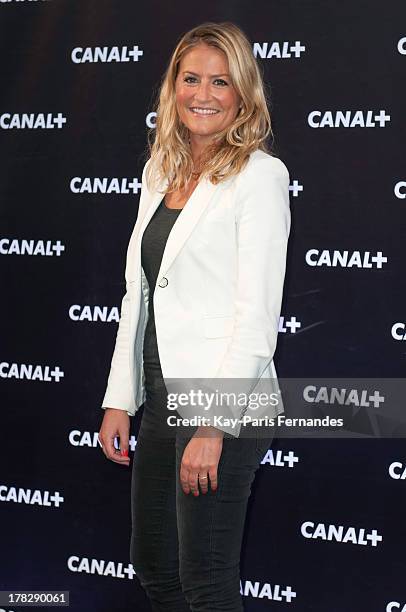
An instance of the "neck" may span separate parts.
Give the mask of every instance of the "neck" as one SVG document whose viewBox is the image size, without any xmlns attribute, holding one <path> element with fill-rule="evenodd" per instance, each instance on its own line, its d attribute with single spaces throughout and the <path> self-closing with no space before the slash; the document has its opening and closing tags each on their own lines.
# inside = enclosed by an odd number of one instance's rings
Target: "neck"
<svg viewBox="0 0 406 612">
<path fill-rule="evenodd" d="M 211 138 L 197 135 L 189 133 L 189 139 L 191 151 L 194 167 L 195 172 L 200 172 L 200 161 L 204 152 L 204 151 L 211 141 Z"/>
</svg>

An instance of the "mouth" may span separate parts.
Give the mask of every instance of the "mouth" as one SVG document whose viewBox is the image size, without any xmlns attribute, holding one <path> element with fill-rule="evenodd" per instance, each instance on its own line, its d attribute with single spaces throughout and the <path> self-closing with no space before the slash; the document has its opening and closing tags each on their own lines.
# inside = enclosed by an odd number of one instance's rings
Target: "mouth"
<svg viewBox="0 0 406 612">
<path fill-rule="evenodd" d="M 213 116 L 219 113 L 220 111 L 216 109 L 197 107 L 190 107 L 189 110 L 194 114 L 197 116 L 206 117 Z"/>
</svg>

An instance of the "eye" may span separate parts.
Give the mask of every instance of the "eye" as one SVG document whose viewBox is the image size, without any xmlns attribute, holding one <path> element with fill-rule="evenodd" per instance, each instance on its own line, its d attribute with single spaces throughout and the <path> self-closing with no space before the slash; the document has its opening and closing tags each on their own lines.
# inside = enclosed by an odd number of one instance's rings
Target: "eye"
<svg viewBox="0 0 406 612">
<path fill-rule="evenodd" d="M 214 80 L 217 82 L 223 87 L 228 85 L 226 81 L 223 79 L 219 78 Z M 196 80 L 196 77 L 190 76 L 188 76 L 184 78 L 184 82 L 190 83 L 189 79 Z"/>
</svg>

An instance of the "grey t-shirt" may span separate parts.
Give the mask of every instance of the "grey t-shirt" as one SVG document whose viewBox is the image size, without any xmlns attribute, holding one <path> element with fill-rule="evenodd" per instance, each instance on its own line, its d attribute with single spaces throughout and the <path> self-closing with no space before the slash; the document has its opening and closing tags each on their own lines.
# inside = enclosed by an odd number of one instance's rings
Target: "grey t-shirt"
<svg viewBox="0 0 406 612">
<path fill-rule="evenodd" d="M 171 209 L 167 207 L 163 198 L 148 224 L 143 234 L 141 246 L 141 263 L 149 285 L 149 292 L 148 319 L 145 331 L 143 350 L 144 367 L 146 398 L 147 403 L 153 405 L 156 399 L 161 404 L 164 386 L 158 350 L 153 305 L 154 290 L 163 254 L 168 236 L 182 209 Z"/>
</svg>

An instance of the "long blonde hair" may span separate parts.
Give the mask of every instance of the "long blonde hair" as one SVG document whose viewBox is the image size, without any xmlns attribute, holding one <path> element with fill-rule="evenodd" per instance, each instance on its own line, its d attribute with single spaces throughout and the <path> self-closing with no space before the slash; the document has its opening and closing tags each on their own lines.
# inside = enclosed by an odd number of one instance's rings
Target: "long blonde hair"
<svg viewBox="0 0 406 612">
<path fill-rule="evenodd" d="M 188 137 L 189 131 L 180 120 L 176 109 L 175 84 L 181 59 L 189 50 L 203 42 L 224 52 L 228 60 L 231 81 L 237 93 L 241 98 L 242 107 L 234 120 L 227 128 L 218 132 L 204 152 L 201 177 L 208 176 L 212 183 L 216 184 L 240 172 L 247 162 L 251 152 L 260 149 L 272 155 L 266 140 L 270 133 L 273 137 L 267 97 L 262 73 L 253 54 L 250 42 L 242 30 L 232 22 L 206 22 L 185 33 L 180 39 L 170 58 L 168 66 L 163 76 L 154 107 L 156 111 L 156 128 L 150 128 L 147 134 L 147 148 L 146 157 L 152 157 L 146 173 L 147 186 L 151 188 L 152 182 L 168 178 L 167 192 L 182 189 L 190 178 L 193 168 L 193 161 Z"/>
</svg>

